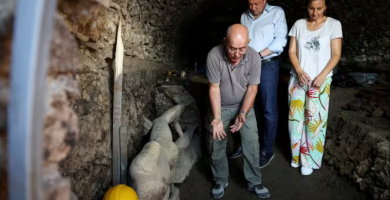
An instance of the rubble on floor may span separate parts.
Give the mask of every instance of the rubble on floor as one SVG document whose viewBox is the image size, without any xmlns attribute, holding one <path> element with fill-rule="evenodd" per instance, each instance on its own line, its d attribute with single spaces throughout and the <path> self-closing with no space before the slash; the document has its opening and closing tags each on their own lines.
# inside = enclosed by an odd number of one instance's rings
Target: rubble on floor
<svg viewBox="0 0 390 200">
<path fill-rule="evenodd" d="M 390 199 L 389 187 L 390 189 L 389 178 L 390 167 L 389 154 L 389 119 L 390 115 L 389 110 L 389 86 L 375 86 L 370 87 L 361 88 L 357 94 L 351 99 L 348 104 L 342 106 L 342 108 L 334 118 L 328 120 L 330 121 L 325 145 L 326 149 L 324 159 L 336 172 L 343 176 L 346 176 L 354 180 L 359 185 L 361 190 L 369 194 L 376 200 Z"/>
</svg>

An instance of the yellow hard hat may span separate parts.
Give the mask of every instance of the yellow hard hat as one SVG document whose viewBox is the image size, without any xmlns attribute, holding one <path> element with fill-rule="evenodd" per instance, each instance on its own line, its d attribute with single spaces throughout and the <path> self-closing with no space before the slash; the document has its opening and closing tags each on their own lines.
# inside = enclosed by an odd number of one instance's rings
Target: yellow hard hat
<svg viewBox="0 0 390 200">
<path fill-rule="evenodd" d="M 139 200 L 135 191 L 130 187 L 126 185 L 122 184 L 118 185 L 117 185 L 109 189 L 104 196 L 103 200 Z"/>
</svg>

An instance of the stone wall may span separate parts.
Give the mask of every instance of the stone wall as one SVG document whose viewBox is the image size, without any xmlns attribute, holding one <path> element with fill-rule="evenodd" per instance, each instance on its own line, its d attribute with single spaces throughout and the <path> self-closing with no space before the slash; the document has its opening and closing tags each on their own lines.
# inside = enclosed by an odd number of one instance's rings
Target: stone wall
<svg viewBox="0 0 390 200">
<path fill-rule="evenodd" d="M 154 90 L 158 79 L 164 80 L 167 70 L 178 69 L 184 64 L 180 62 L 181 31 L 187 28 L 185 22 L 198 14 L 199 8 L 204 0 L 113 0 L 107 8 L 93 1 L 63 0 L 59 2 L 58 10 L 66 21 L 69 28 L 77 39 L 79 47 L 80 67 L 77 74 L 77 79 L 80 90 L 80 98 L 72 103 L 79 118 L 80 130 L 80 137 L 76 147 L 69 157 L 60 166 L 61 173 L 71 179 L 72 189 L 79 199 L 100 199 L 111 185 L 111 122 L 114 66 L 113 65 L 117 28 L 120 17 L 122 21 L 122 37 L 125 49 L 123 87 L 122 114 L 122 126 L 126 126 L 130 136 L 130 142 L 128 146 L 128 154 L 131 161 L 141 149 L 144 130 L 144 118 L 155 119 L 154 102 Z"/>
</svg>

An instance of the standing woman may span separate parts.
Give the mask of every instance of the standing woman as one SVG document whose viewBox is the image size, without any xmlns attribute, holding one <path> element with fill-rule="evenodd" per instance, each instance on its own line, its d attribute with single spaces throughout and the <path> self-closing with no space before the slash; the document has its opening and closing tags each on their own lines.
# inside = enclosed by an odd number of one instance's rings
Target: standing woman
<svg viewBox="0 0 390 200">
<path fill-rule="evenodd" d="M 309 18 L 297 20 L 289 33 L 290 38 L 289 57 L 294 68 L 291 71 L 291 76 L 288 89 L 289 95 L 289 132 L 291 144 L 292 156 L 291 166 L 295 168 L 301 167 L 301 175 L 310 175 L 314 169 L 320 169 L 322 160 L 328 116 L 328 110 L 330 91 L 330 85 L 332 81 L 332 70 L 340 60 L 342 45 L 342 29 L 341 24 L 338 20 L 325 16 L 326 7 L 326 0 L 307 0 Z"/>
</svg>

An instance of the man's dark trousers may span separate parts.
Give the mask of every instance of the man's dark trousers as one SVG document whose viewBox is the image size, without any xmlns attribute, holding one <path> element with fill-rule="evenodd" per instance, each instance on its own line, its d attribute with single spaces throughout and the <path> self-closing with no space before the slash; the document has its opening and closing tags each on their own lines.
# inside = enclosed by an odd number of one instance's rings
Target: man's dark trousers
<svg viewBox="0 0 390 200">
<path fill-rule="evenodd" d="M 279 60 L 274 60 L 270 61 L 262 61 L 261 76 L 259 87 L 259 91 L 257 95 L 255 108 L 257 112 L 262 113 L 260 116 L 262 126 L 259 129 L 259 133 L 262 134 L 262 138 L 260 148 L 262 152 L 268 155 L 273 153 L 273 146 L 276 136 L 277 132 L 278 120 L 278 114 L 277 101 L 278 103 L 277 95 L 278 91 L 279 71 Z"/>
</svg>

